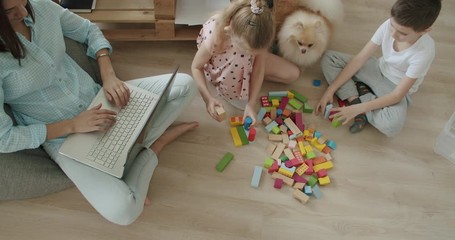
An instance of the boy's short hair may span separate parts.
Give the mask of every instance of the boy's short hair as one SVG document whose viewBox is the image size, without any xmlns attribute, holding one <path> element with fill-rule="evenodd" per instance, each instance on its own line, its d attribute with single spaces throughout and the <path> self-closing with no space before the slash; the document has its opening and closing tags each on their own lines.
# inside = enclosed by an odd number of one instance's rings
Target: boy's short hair
<svg viewBox="0 0 455 240">
<path fill-rule="evenodd" d="M 391 15 L 397 23 L 403 26 L 412 28 L 415 32 L 421 32 L 431 27 L 437 18 L 440 12 L 441 8 L 441 0 L 397 0 L 393 6 L 391 10 Z"/>
</svg>

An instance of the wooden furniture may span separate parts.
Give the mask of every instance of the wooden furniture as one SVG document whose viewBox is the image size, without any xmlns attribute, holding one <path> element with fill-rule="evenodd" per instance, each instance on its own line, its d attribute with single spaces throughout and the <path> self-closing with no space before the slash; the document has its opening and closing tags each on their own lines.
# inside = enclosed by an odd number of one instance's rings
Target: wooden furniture
<svg viewBox="0 0 455 240">
<path fill-rule="evenodd" d="M 195 40 L 201 27 L 197 26 L 175 25 L 175 14 L 176 0 L 97 0 L 96 9 L 89 13 L 79 13 L 77 14 L 98 24 L 107 38 L 114 41 L 134 41 L 187 40 Z"/>
</svg>

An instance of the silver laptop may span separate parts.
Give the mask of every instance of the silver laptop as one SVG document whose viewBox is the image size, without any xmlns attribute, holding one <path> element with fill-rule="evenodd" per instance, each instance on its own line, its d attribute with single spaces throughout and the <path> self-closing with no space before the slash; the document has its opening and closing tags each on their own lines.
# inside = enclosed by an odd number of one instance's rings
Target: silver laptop
<svg viewBox="0 0 455 240">
<path fill-rule="evenodd" d="M 129 102 L 124 108 L 120 109 L 107 100 L 103 89 L 100 90 L 88 108 L 89 109 L 102 102 L 103 109 L 109 109 L 117 112 L 116 121 L 115 125 L 105 132 L 78 133 L 70 135 L 66 138 L 59 151 L 63 155 L 119 178 L 123 176 L 126 162 L 136 158 L 132 154 L 138 155 L 138 151 L 131 151 L 136 143 L 140 143 L 141 139 L 151 127 L 152 123 L 165 105 L 179 67 L 177 66 L 162 92 L 158 95 L 125 82 L 131 92 Z"/>
</svg>

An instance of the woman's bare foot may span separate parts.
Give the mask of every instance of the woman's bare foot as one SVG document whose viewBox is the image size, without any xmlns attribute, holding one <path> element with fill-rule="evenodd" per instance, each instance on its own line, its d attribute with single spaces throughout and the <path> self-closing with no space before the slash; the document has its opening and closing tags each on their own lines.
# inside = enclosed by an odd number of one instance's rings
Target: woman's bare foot
<svg viewBox="0 0 455 240">
<path fill-rule="evenodd" d="M 148 206 L 151 205 L 151 200 L 147 195 L 146 199 L 145 197 L 144 206 Z"/>
<path fill-rule="evenodd" d="M 177 138 L 190 130 L 194 129 L 194 128 L 198 127 L 199 123 L 195 121 L 191 122 L 187 122 L 172 126 L 167 129 L 150 147 L 151 150 L 155 152 L 156 155 L 158 155 L 164 147 L 173 141 Z"/>
</svg>

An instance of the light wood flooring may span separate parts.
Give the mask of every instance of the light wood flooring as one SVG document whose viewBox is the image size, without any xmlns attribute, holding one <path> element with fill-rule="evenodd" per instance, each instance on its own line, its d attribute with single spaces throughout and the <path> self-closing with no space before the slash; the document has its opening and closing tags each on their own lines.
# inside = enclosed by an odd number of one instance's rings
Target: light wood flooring
<svg viewBox="0 0 455 240">
<path fill-rule="evenodd" d="M 183 121 L 198 120 L 200 127 L 184 136 L 164 150 L 150 185 L 151 204 L 133 225 L 123 227 L 109 223 L 93 209 L 75 187 L 46 197 L 20 201 L 0 202 L 0 240 L 27 239 L 164 239 L 168 240 L 193 239 L 325 239 L 409 239 L 416 240 L 455 239 L 455 165 L 433 152 L 434 142 L 455 109 L 454 57 L 455 53 L 455 1 L 444 0 L 442 12 L 431 33 L 436 42 L 437 52 L 435 61 L 421 89 L 414 96 L 414 105 L 409 109 L 407 122 L 401 134 L 394 138 L 387 138 L 371 127 L 356 135 L 351 135 L 346 127 L 332 128 L 329 122 L 309 114 L 304 115 L 305 122 L 313 125 L 327 137 L 336 141 L 338 146 L 333 155 L 335 167 L 328 172 L 333 183 L 321 188 L 324 197 L 317 201 L 313 196 L 305 206 L 293 199 L 289 186 L 277 191 L 269 174 L 263 173 L 259 189 L 249 187 L 254 167 L 262 164 L 267 155 L 265 149 L 268 143 L 265 132 L 259 128 L 256 142 L 241 148 L 233 147 L 227 123 L 218 123 L 208 117 L 201 97 L 197 96 L 179 120 Z M 124 80 L 169 72 L 173 64 L 180 63 L 182 72 L 190 73 L 190 64 L 196 49 L 194 42 L 151 42 L 129 43 L 115 42 L 113 59 L 118 75 Z M 388 16 L 393 0 L 345 0 L 346 20 L 338 29 L 332 48 L 353 54 L 360 50 L 376 29 Z M 299 81 L 289 86 L 265 82 L 262 91 L 295 89 L 308 96 L 314 105 L 327 86 L 312 87 L 312 79 L 322 79 L 319 66 L 303 73 Z M 215 165 L 227 151 L 234 152 L 235 158 L 222 173 L 215 171 Z M 240 115 L 241 112 L 228 108 L 228 115 Z"/>
</svg>

